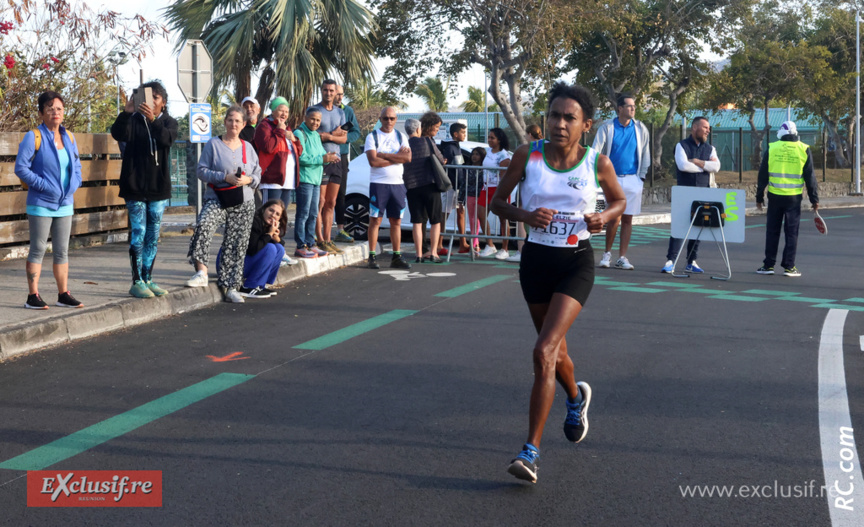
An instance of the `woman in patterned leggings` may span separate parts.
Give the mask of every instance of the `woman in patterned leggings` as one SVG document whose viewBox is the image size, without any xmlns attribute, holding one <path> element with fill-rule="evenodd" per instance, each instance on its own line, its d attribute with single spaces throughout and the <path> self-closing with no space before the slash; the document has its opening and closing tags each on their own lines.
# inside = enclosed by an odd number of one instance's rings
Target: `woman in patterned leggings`
<svg viewBox="0 0 864 527">
<path fill-rule="evenodd" d="M 186 285 L 192 287 L 206 287 L 208 283 L 207 268 L 210 252 L 210 243 L 215 230 L 224 222 L 225 234 L 217 267 L 218 277 L 217 283 L 226 302 L 243 303 L 244 299 L 237 290 L 242 284 L 243 267 L 254 213 L 254 190 L 260 182 L 261 172 L 257 156 L 251 144 L 238 138 L 244 124 L 243 113 L 239 107 L 234 106 L 227 111 L 225 119 L 225 134 L 211 139 L 203 149 L 199 162 L 197 173 L 198 178 L 207 184 L 202 210 L 198 218 L 196 230 L 191 240 L 188 256 L 190 263 L 196 268 L 196 274 Z"/>
</svg>

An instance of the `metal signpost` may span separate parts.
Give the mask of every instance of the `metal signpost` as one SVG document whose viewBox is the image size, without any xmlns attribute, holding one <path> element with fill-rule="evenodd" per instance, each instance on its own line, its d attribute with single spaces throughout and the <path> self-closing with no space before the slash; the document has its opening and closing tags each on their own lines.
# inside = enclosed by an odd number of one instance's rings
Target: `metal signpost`
<svg viewBox="0 0 864 527">
<path fill-rule="evenodd" d="M 210 104 L 196 104 L 204 101 L 212 88 L 213 82 L 212 57 L 201 40 L 185 40 L 177 60 L 178 76 L 178 84 L 185 98 L 190 104 L 190 141 L 196 144 L 196 166 L 200 155 L 201 143 L 209 141 L 212 132 Z M 200 180 L 197 180 L 197 210 L 200 214 L 202 203 L 202 189 Z"/>
</svg>

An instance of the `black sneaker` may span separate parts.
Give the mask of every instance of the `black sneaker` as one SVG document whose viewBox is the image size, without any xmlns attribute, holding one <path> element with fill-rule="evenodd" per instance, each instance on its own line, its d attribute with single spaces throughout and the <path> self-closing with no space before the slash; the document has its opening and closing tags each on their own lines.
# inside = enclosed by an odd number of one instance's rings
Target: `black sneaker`
<svg viewBox="0 0 864 527">
<path fill-rule="evenodd" d="M 271 289 L 267 287 L 263 287 L 260 289 L 265 292 L 271 294 L 269 295 L 274 296 L 278 295 L 278 291 Z"/>
<path fill-rule="evenodd" d="M 55 305 L 61 307 L 80 308 L 84 307 L 83 304 L 72 296 L 70 291 L 68 291 L 58 295 L 58 299 Z"/>
<path fill-rule="evenodd" d="M 264 291 L 264 289 L 259 287 L 253 288 L 248 288 L 242 287 L 237 290 L 241 296 L 251 298 L 268 298 L 272 295 Z"/>
<path fill-rule="evenodd" d="M 411 265 L 400 256 L 402 255 L 395 255 L 391 261 L 390 268 L 397 269 L 411 269 Z"/>
<path fill-rule="evenodd" d="M 757 269 L 756 273 L 758 274 L 765 275 L 773 275 L 774 273 L 774 267 L 768 267 L 763 265 L 763 266 L 758 269 Z"/>
<path fill-rule="evenodd" d="M 377 261 L 376 256 L 377 255 L 371 254 L 370 254 L 368 258 L 368 268 L 373 269 L 380 269 L 380 266 Z"/>
<path fill-rule="evenodd" d="M 589 385 L 584 382 L 578 382 L 577 384 L 582 396 L 582 401 L 578 403 L 571 403 L 565 399 L 565 403 L 567 408 L 567 413 L 563 427 L 567 439 L 576 443 L 580 442 L 585 436 L 588 430 L 588 421 L 587 412 L 591 401 L 592 391 Z"/>
<path fill-rule="evenodd" d="M 45 310 L 49 308 L 47 304 L 43 301 L 38 293 L 36 294 L 29 294 L 24 307 L 28 309 L 32 309 Z"/>
<path fill-rule="evenodd" d="M 518 478 L 532 483 L 536 483 L 538 470 L 539 452 L 533 445 L 525 444 L 522 451 L 512 460 L 508 468 L 508 472 Z"/>
</svg>

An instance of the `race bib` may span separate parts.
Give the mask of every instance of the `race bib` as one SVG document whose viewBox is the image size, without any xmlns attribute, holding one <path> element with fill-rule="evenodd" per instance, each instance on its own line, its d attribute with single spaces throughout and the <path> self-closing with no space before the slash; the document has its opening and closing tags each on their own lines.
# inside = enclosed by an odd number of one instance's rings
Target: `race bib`
<svg viewBox="0 0 864 527">
<path fill-rule="evenodd" d="M 546 246 L 576 248 L 580 240 L 591 238 L 587 226 L 583 213 L 579 213 L 559 212 L 553 216 L 552 222 L 544 228 L 539 228 L 531 227 L 528 237 L 528 241 Z"/>
</svg>

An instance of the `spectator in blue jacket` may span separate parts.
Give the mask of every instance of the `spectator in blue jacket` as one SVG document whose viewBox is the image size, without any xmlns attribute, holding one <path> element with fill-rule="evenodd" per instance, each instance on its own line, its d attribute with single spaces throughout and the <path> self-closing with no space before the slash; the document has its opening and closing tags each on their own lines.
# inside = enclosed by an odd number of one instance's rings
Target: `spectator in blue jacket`
<svg viewBox="0 0 864 527">
<path fill-rule="evenodd" d="M 27 201 L 27 211 L 30 233 L 30 251 L 25 265 L 29 292 L 25 307 L 31 309 L 49 309 L 38 293 L 38 285 L 49 234 L 52 240 L 53 272 L 58 289 L 57 306 L 77 308 L 84 307 L 82 303 L 74 298 L 68 288 L 68 250 L 73 214 L 73 195 L 82 183 L 81 165 L 74 137 L 62 125 L 64 114 L 64 101 L 61 95 L 52 91 L 46 91 L 38 97 L 38 112 L 43 122 L 37 128 L 27 133 L 19 146 L 15 166 L 15 173 L 28 188 Z"/>
</svg>

